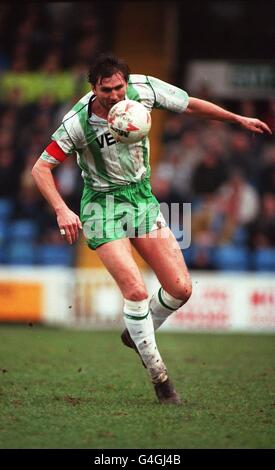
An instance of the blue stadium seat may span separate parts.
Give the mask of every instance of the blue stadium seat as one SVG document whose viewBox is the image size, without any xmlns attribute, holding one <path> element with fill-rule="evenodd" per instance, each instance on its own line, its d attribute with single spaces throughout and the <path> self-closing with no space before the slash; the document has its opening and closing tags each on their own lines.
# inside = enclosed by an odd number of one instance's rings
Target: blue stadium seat
<svg viewBox="0 0 275 470">
<path fill-rule="evenodd" d="M 1 221 L 5 221 L 9 219 L 11 217 L 13 209 L 13 203 L 10 199 L 6 198 L 0 198 L 0 219 Z"/>
<path fill-rule="evenodd" d="M 6 221 L 0 219 L 0 246 L 5 242 L 8 237 L 8 225 Z"/>
<path fill-rule="evenodd" d="M 230 245 L 226 245 L 222 246 L 216 247 L 213 253 L 213 262 L 216 269 L 224 271 L 244 271 L 248 270 L 250 266 L 249 259 L 249 252 L 247 248 L 238 246 Z"/>
<path fill-rule="evenodd" d="M 6 247 L 4 245 L 0 245 L 0 264 L 6 264 L 7 260 L 7 254 Z"/>
<path fill-rule="evenodd" d="M 235 245 L 244 245 L 247 243 L 248 235 L 247 231 L 244 227 L 240 226 L 236 228 L 233 234 L 232 240 Z"/>
<path fill-rule="evenodd" d="M 37 263 L 44 266 L 73 266 L 74 260 L 74 248 L 70 246 L 64 245 L 43 245 L 38 247 L 37 252 Z"/>
<path fill-rule="evenodd" d="M 8 226 L 6 222 L 7 221 L 4 221 L 0 220 L 0 263 L 2 264 L 6 262 L 7 255 L 6 254 L 6 243 L 8 231 Z"/>
<path fill-rule="evenodd" d="M 184 258 L 187 265 L 188 266 L 190 265 L 192 258 L 192 248 L 191 246 L 189 247 L 181 250 Z"/>
<path fill-rule="evenodd" d="M 262 271 L 275 272 L 275 248 L 258 248 L 253 255 L 253 266 L 256 271 Z"/>
<path fill-rule="evenodd" d="M 35 251 L 36 249 L 35 245 L 31 242 L 25 241 L 12 241 L 7 247 L 7 264 L 15 266 L 16 265 L 34 265 L 35 263 L 36 255 Z"/>
<path fill-rule="evenodd" d="M 10 239 L 15 240 L 26 240 L 33 241 L 36 237 L 38 233 L 38 227 L 35 221 L 33 221 L 29 219 L 19 219 L 14 221 L 10 224 L 9 231 L 9 235 Z"/>
</svg>

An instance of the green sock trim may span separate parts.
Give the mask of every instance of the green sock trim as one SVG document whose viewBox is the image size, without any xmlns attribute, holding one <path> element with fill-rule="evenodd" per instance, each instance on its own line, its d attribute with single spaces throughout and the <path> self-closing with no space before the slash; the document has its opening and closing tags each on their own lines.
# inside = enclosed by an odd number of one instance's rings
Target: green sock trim
<svg viewBox="0 0 275 470">
<path fill-rule="evenodd" d="M 175 309 L 170 307 L 164 303 L 164 302 L 161 296 L 161 288 L 162 290 L 161 286 L 158 292 L 158 295 L 159 301 L 163 307 L 164 306 L 166 308 L 167 308 L 172 311 L 176 310 Z"/>
<path fill-rule="evenodd" d="M 149 312 L 149 311 L 143 316 L 135 316 L 127 314 L 124 311 L 124 315 L 127 319 L 138 320 L 142 320 L 144 319 L 148 316 Z"/>
</svg>

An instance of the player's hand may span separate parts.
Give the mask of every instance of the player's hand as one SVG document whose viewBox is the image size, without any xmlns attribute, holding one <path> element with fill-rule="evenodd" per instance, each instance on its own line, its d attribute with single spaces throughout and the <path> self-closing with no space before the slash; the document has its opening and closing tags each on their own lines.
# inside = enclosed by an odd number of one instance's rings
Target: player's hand
<svg viewBox="0 0 275 470">
<path fill-rule="evenodd" d="M 63 208 L 57 211 L 57 222 L 62 236 L 65 237 L 66 241 L 70 244 L 74 243 L 78 239 L 79 233 L 79 229 L 82 229 L 82 225 L 80 220 L 78 216 L 74 212 L 67 208 Z"/>
<path fill-rule="evenodd" d="M 268 125 L 258 119 L 245 117 L 241 116 L 239 122 L 241 126 L 250 131 L 256 133 L 261 133 L 259 134 L 267 133 L 272 134 L 272 132 Z"/>
</svg>

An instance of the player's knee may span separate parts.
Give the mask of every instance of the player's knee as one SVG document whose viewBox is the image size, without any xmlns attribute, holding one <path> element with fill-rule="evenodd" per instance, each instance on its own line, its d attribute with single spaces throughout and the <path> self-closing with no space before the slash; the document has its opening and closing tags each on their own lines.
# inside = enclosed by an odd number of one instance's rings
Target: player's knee
<svg viewBox="0 0 275 470">
<path fill-rule="evenodd" d="M 184 285 L 183 289 L 183 293 L 185 297 L 184 301 L 185 300 L 186 301 L 191 297 L 192 293 L 192 281 L 190 280 Z"/>
<path fill-rule="evenodd" d="M 148 294 L 145 288 L 140 286 L 141 287 L 136 287 L 133 289 L 129 289 L 127 293 L 128 294 L 124 297 L 128 300 L 135 301 L 141 301 L 147 299 L 148 299 Z"/>
<path fill-rule="evenodd" d="M 191 279 L 189 279 L 182 282 L 178 282 L 175 286 L 174 284 L 173 288 L 168 291 L 171 295 L 177 299 L 182 300 L 184 303 L 188 301 L 192 294 L 192 284 Z"/>
</svg>

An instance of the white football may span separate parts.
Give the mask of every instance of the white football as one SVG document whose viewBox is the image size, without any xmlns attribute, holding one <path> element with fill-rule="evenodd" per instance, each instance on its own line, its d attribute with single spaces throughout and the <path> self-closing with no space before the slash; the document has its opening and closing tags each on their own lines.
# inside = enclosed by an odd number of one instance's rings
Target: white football
<svg viewBox="0 0 275 470">
<path fill-rule="evenodd" d="M 151 117 L 149 112 L 145 107 L 145 106 L 138 102 L 133 100 L 122 100 L 114 105 L 109 111 L 107 119 L 109 130 L 115 140 L 127 144 L 133 144 L 143 139 L 149 133 L 151 126 Z"/>
</svg>

